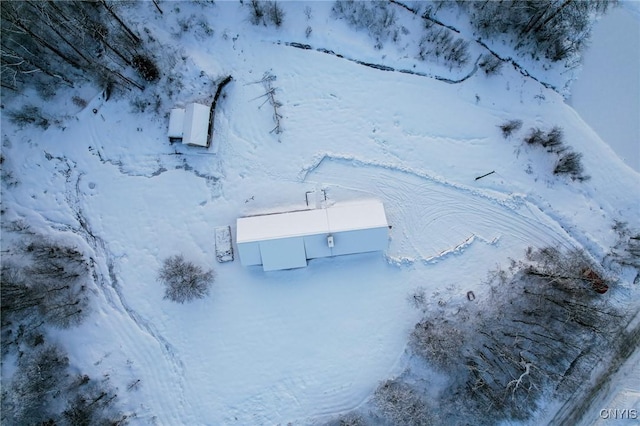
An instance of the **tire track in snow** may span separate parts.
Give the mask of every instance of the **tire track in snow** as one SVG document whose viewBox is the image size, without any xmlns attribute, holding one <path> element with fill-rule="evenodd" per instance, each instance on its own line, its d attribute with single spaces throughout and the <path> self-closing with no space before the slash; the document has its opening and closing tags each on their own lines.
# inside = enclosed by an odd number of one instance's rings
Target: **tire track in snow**
<svg viewBox="0 0 640 426">
<path fill-rule="evenodd" d="M 168 384 L 166 380 L 162 380 L 165 374 L 148 351 L 140 351 L 143 345 L 138 344 L 138 339 L 125 330 L 120 330 L 119 341 L 128 341 L 125 347 L 136 352 L 139 358 L 145 361 L 145 367 L 155 371 L 152 377 L 155 379 L 152 388 L 154 393 L 171 394 L 173 389 L 168 388 L 169 384 L 178 384 L 178 393 L 180 402 L 178 406 L 180 411 L 173 416 L 177 419 L 186 419 L 190 417 L 185 414 L 190 411 L 184 396 L 185 391 L 184 380 L 184 366 L 173 346 L 162 336 L 152 324 L 137 313 L 127 302 L 123 294 L 121 285 L 116 270 L 115 256 L 109 251 L 108 246 L 104 239 L 93 232 L 89 221 L 82 209 L 80 183 L 84 173 L 74 171 L 75 177 L 74 183 L 69 175 L 65 192 L 65 199 L 78 224 L 78 228 L 67 229 L 84 240 L 93 252 L 91 257 L 93 278 L 105 299 L 114 310 L 124 313 L 139 330 L 158 344 L 164 357 L 171 368 L 173 376 L 177 379 Z"/>
<path fill-rule="evenodd" d="M 524 244 L 536 246 L 555 245 L 567 248 L 580 246 L 557 222 L 551 219 L 534 205 L 518 196 L 492 197 L 485 193 L 459 185 L 449 183 L 409 169 L 387 164 L 364 161 L 345 156 L 325 155 L 318 162 L 302 171 L 300 176 L 303 181 L 311 181 L 363 192 L 382 198 L 385 202 L 388 217 L 393 227 L 389 258 L 393 263 L 410 263 L 417 260 L 426 263 L 432 263 L 446 257 L 463 252 L 465 248 L 477 241 L 495 245 L 499 242 Z"/>
<path fill-rule="evenodd" d="M 203 151 L 190 150 L 177 145 L 172 150 L 143 155 L 136 155 L 135 164 L 125 161 L 120 158 L 113 159 L 106 154 L 102 142 L 105 133 L 97 129 L 96 121 L 92 119 L 89 123 L 89 140 L 93 142 L 88 148 L 91 154 L 97 157 L 101 163 L 115 167 L 121 175 L 132 177 L 142 177 L 150 179 L 172 170 L 184 170 L 204 180 L 211 191 L 212 198 L 217 198 L 220 191 L 218 186 L 222 177 L 222 173 L 216 170 L 221 168 L 219 156 L 209 150 Z M 206 158 L 210 162 L 219 162 L 212 166 L 214 170 L 207 172 L 200 171 L 197 166 L 190 164 L 188 159 Z"/>
<path fill-rule="evenodd" d="M 340 384 L 321 390 L 316 388 L 315 383 L 317 379 L 306 375 L 305 372 L 299 371 L 289 377 L 279 380 L 268 386 L 255 390 L 250 396 L 238 403 L 236 408 L 231 409 L 227 417 L 229 421 L 233 420 L 239 424 L 254 424 L 258 425 L 275 424 L 308 424 L 310 420 L 308 413 L 313 412 L 312 419 L 316 420 L 323 417 L 332 416 L 355 409 L 363 404 L 368 398 L 368 394 L 364 399 L 354 398 L 352 394 L 351 383 L 343 383 L 343 376 L 338 372 L 326 371 L 323 379 L 331 383 Z M 277 410 L 275 418 L 273 408 L 285 405 L 289 405 L 288 412 L 293 405 L 297 414 L 284 416 Z M 246 407 L 252 407 L 248 411 Z"/>
<path fill-rule="evenodd" d="M 69 172 L 64 193 L 64 200 L 69 208 L 77 225 L 57 221 L 48 216 L 45 211 L 30 210 L 30 214 L 38 216 L 45 223 L 53 229 L 66 233 L 70 233 L 81 239 L 86 245 L 83 249 L 88 253 L 93 281 L 106 302 L 115 312 L 124 314 L 144 335 L 148 336 L 159 345 L 164 356 L 178 380 L 167 384 L 166 380 L 160 379 L 167 374 L 159 369 L 159 365 L 149 351 L 140 351 L 140 338 L 125 330 L 112 329 L 118 332 L 114 341 L 118 343 L 120 348 L 127 348 L 126 356 L 129 357 L 129 351 L 136 353 L 134 357 L 141 361 L 145 368 L 151 367 L 156 372 L 151 377 L 153 382 L 143 381 L 142 386 L 153 390 L 153 394 L 171 394 L 175 386 L 168 387 L 177 382 L 179 386 L 179 412 L 169 416 L 163 415 L 177 419 L 185 419 L 189 417 L 184 413 L 190 412 L 184 398 L 184 366 L 169 342 L 164 339 L 150 323 L 142 318 L 126 302 L 122 294 L 121 287 L 115 271 L 115 256 L 108 251 L 106 242 L 91 230 L 89 223 L 80 206 L 79 187 L 80 180 L 84 173 L 75 171 L 75 164 L 71 165 L 65 157 L 54 157 L 62 164 L 67 167 Z M 153 416 L 154 413 L 137 412 L 137 419 Z M 90 315 L 100 314 L 94 310 Z"/>
</svg>

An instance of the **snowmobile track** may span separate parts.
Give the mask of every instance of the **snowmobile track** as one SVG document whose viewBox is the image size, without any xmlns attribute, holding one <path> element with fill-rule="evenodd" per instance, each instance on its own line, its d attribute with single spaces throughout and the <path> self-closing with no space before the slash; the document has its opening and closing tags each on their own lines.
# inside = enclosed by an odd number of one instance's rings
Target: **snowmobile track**
<svg viewBox="0 0 640 426">
<path fill-rule="evenodd" d="M 300 176 L 302 180 L 335 186 L 346 190 L 364 192 L 370 197 L 378 197 L 384 200 L 389 221 L 393 228 L 389 258 L 403 261 L 419 260 L 425 263 L 432 263 L 442 257 L 460 252 L 476 241 L 492 244 L 513 244 L 538 247 L 552 245 L 568 248 L 580 246 L 565 230 L 534 205 L 521 197 L 513 196 L 495 197 L 474 189 L 446 182 L 415 171 L 394 166 L 360 160 L 353 158 L 325 155 L 315 164 L 302 171 Z"/>
</svg>

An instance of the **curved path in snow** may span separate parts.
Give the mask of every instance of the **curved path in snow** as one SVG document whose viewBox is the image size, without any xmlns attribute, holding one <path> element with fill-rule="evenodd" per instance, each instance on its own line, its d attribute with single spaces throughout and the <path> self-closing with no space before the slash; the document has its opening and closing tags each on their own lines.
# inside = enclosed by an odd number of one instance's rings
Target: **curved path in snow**
<svg viewBox="0 0 640 426">
<path fill-rule="evenodd" d="M 493 197 L 470 188 L 439 181 L 419 172 L 394 166 L 363 161 L 351 158 L 335 156 L 324 156 L 318 163 L 302 173 L 303 180 L 329 185 L 327 192 L 340 188 L 365 193 L 369 196 L 382 198 L 385 203 L 388 219 L 393 228 L 389 255 L 391 259 L 406 262 L 421 261 L 429 263 L 438 260 L 443 256 L 460 250 L 477 240 L 490 244 L 512 244 L 538 247 L 548 245 L 570 247 L 572 239 L 558 224 L 529 202 L 517 197 Z"/>
</svg>

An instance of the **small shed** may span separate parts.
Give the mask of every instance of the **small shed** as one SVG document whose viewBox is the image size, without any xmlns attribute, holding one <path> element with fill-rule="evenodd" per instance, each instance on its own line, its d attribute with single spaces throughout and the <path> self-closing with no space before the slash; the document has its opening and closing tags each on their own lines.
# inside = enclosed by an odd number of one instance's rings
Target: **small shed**
<svg viewBox="0 0 640 426">
<path fill-rule="evenodd" d="M 236 241 L 241 264 L 245 266 L 262 265 L 265 271 L 288 269 L 307 266 L 307 260 L 317 258 L 385 250 L 388 246 L 389 236 L 389 229 L 382 202 L 375 200 L 362 201 L 340 204 L 320 209 L 294 211 L 238 218 Z"/>
<path fill-rule="evenodd" d="M 181 141 L 183 144 L 206 147 L 209 147 L 209 133 L 211 108 L 205 105 L 196 103 L 190 103 L 184 109 L 178 108 L 172 109 L 170 113 L 168 136 L 171 142 Z"/>
</svg>

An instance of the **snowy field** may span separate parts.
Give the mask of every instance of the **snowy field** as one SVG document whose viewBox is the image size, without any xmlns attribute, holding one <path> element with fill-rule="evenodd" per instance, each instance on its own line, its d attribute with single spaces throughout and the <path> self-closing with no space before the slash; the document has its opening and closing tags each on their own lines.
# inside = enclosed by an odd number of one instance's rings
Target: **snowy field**
<svg viewBox="0 0 640 426">
<path fill-rule="evenodd" d="M 640 171 L 640 79 L 640 10 L 640 3 L 635 1 L 623 1 L 620 7 L 614 9 L 595 25 L 592 42 L 583 59 L 583 67 L 576 82 L 572 85 L 571 104 L 605 141 L 613 147 L 629 166 Z"/>
<path fill-rule="evenodd" d="M 431 68 L 392 46 L 375 51 L 364 34 L 354 33 L 342 22 L 329 22 L 330 3 L 286 3 L 286 23 L 278 30 L 250 26 L 244 7 L 223 1 L 205 10 L 215 34 L 179 34 L 177 19 L 203 14 L 199 4 L 164 3 L 164 16 L 153 15 L 150 4 L 140 5 L 131 20 L 152 28 L 161 43 L 183 50 L 185 59 L 174 66 L 186 81 L 175 100 L 167 98 L 163 110 L 134 113 L 127 99 L 105 100 L 95 91 L 86 107 L 60 125 L 44 130 L 16 127 L 2 114 L 4 168 L 12 171 L 20 184 L 2 194 L 3 221 L 23 219 L 41 233 L 52 233 L 90 253 L 98 270 L 92 314 L 81 327 L 55 332 L 69 353 L 71 363 L 94 376 L 109 375 L 124 407 L 138 414 L 131 424 L 190 425 L 227 425 L 311 424 L 362 406 L 381 381 L 399 374 L 407 367 L 406 344 L 420 313 L 408 305 L 407 296 L 419 286 L 445 300 L 460 299 L 471 290 L 481 296 L 487 271 L 522 255 L 528 246 L 584 247 L 595 259 L 602 259 L 615 241 L 614 219 L 640 227 L 640 174 L 627 166 L 559 94 L 505 65 L 500 76 L 486 76 L 469 65 L 459 75 L 473 74 L 463 82 L 454 84 L 425 76 L 369 68 L 345 57 L 402 67 L 413 66 L 428 74 L 447 75 L 447 68 Z M 374 197 L 383 201 L 392 230 L 388 251 L 314 260 L 304 269 L 264 272 L 260 266 L 244 268 L 237 261 L 221 264 L 215 262 L 214 228 L 234 224 L 239 216 L 305 207 L 305 192 L 324 188 L 329 204 Z M 197 84 L 200 75 L 233 77 L 216 109 L 213 143 L 207 150 L 169 144 L 166 135 L 170 102 L 185 103 L 211 97 Z M 181 306 L 163 299 L 163 287 L 155 280 L 163 258 L 180 253 L 200 266 L 215 269 L 216 279 L 210 297 Z M 587 181 L 580 182 L 554 175 L 550 154 L 521 142 L 531 127 L 549 128 L 561 126 L 567 144 L 582 153 Z M 283 133 L 274 135 L 271 106 L 264 103 L 262 77 L 268 72 L 275 76 L 276 97 L 281 103 Z M 498 127 L 508 119 L 522 119 L 523 127 L 506 140 Z M 625 271 L 620 286 L 625 292 L 638 296 L 631 272 Z M 401 15 L 410 29 L 419 24 L 417 16 Z M 309 43 L 310 51 L 289 46 L 285 42 Z M 53 100 L 69 110 L 71 101 L 61 96 Z M 133 379 L 141 379 L 139 388 L 124 390 Z M 320 52 L 316 48 L 332 49 L 346 58 Z M 314 12 L 308 19 L 302 11 L 308 4 Z M 305 39 L 305 27 L 314 27 L 310 37 Z"/>
</svg>

